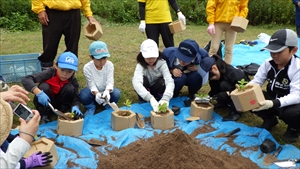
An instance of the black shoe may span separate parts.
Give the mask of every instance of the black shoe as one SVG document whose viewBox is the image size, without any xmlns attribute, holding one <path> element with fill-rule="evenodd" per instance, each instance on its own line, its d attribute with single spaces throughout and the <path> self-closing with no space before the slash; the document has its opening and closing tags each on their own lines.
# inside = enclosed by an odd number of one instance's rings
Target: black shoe
<svg viewBox="0 0 300 169">
<path fill-rule="evenodd" d="M 296 129 L 293 129 L 288 126 L 286 131 L 283 135 L 283 140 L 289 142 L 296 142 L 298 139 L 299 135 Z"/>
<path fill-rule="evenodd" d="M 241 118 L 241 113 L 235 111 L 231 111 L 227 116 L 223 117 L 223 121 L 236 121 Z"/>
<path fill-rule="evenodd" d="M 262 120 L 264 120 L 262 125 L 258 127 L 263 128 L 269 131 L 275 126 L 278 124 L 278 120 L 276 116 L 272 117 L 274 118 L 264 119 Z"/>
<path fill-rule="evenodd" d="M 51 121 L 49 119 L 47 116 L 42 116 L 40 122 L 40 124 L 45 124 Z"/>
<path fill-rule="evenodd" d="M 224 107 L 228 107 L 228 105 L 224 103 L 218 103 L 214 104 L 214 109 L 223 108 Z"/>
</svg>

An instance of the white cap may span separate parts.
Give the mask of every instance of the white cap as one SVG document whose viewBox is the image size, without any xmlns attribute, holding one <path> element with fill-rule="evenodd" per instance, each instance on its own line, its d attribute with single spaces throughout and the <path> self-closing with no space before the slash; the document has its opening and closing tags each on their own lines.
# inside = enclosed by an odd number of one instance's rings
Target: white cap
<svg viewBox="0 0 300 169">
<path fill-rule="evenodd" d="M 148 39 L 144 41 L 143 42 L 140 47 L 140 51 L 142 54 L 144 58 L 157 58 L 159 56 L 159 52 L 158 47 L 155 41 L 151 39 Z"/>
</svg>

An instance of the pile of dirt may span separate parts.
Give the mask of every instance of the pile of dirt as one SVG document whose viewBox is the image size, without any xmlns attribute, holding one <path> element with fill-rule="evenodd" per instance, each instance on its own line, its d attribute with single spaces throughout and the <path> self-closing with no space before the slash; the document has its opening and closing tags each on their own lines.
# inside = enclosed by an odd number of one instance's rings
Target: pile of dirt
<svg viewBox="0 0 300 169">
<path fill-rule="evenodd" d="M 118 150 L 107 151 L 110 153 L 106 156 L 100 153 L 99 153 L 99 159 L 98 168 L 101 169 L 137 168 L 141 169 L 148 168 L 186 168 L 232 168 L 249 168 L 254 169 L 259 167 L 249 159 L 242 157 L 238 152 L 231 155 L 225 151 L 218 151 L 201 144 L 193 137 L 178 129 L 173 132 L 166 134 L 160 134 L 146 140 L 139 140 L 126 146 Z M 190 134 L 195 136 L 195 133 Z"/>
</svg>

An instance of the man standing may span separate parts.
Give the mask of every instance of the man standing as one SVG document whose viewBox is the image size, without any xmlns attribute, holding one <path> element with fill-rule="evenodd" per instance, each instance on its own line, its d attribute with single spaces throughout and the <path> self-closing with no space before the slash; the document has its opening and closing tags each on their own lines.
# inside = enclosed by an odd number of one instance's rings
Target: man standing
<svg viewBox="0 0 300 169">
<path fill-rule="evenodd" d="M 300 0 L 292 0 L 292 1 L 295 6 L 295 13 L 296 11 L 295 18 L 296 30 L 298 38 L 300 37 Z"/>
<path fill-rule="evenodd" d="M 81 26 L 81 20 L 80 9 L 82 10 L 85 16 L 88 20 L 90 24 L 93 22 L 98 22 L 93 18 L 93 14 L 90 7 L 90 0 L 66 0 L 62 1 L 52 0 L 32 0 L 32 9 L 38 16 L 39 20 L 42 24 L 43 48 L 43 52 L 39 58 L 38 58 L 41 62 L 42 70 L 53 66 L 53 62 L 56 56 L 60 40 L 62 35 L 64 35 L 64 38 L 66 47 L 66 51 L 70 51 L 78 57 L 78 44 L 80 36 Z"/>
<path fill-rule="evenodd" d="M 143 33 L 146 32 L 147 38 L 150 39 L 154 40 L 157 44 L 159 47 L 159 35 L 161 35 L 165 47 L 172 47 L 174 46 L 174 42 L 173 35 L 170 31 L 169 27 L 168 26 L 172 21 L 169 5 L 174 9 L 178 16 L 178 20 L 182 20 L 185 25 L 186 23 L 186 19 L 185 17 L 180 10 L 176 0 L 138 0 L 139 4 L 139 8 L 140 20 L 139 30 Z"/>
</svg>

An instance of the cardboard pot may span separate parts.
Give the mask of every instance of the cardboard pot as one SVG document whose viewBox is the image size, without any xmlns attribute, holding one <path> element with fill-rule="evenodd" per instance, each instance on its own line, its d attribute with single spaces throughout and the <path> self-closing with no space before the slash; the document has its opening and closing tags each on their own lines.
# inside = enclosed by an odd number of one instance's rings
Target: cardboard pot
<svg viewBox="0 0 300 169">
<path fill-rule="evenodd" d="M 151 118 L 151 124 L 154 129 L 159 129 L 163 130 L 172 129 L 174 126 L 174 112 L 170 109 L 167 110 L 169 111 L 165 114 L 157 113 L 156 112 L 152 110 L 150 113 L 151 113 L 150 120 Z"/>
<path fill-rule="evenodd" d="M 88 39 L 93 40 L 99 40 L 102 35 L 103 35 L 103 31 L 101 25 L 99 23 L 95 22 L 93 22 L 90 26 L 89 21 L 84 27 L 84 34 Z"/>
<path fill-rule="evenodd" d="M 263 93 L 259 84 L 253 84 L 253 85 L 246 88 L 244 90 L 240 90 L 236 89 L 233 91 L 232 91 L 230 95 L 233 102 L 237 111 L 243 112 L 254 109 L 260 107 L 259 102 L 261 102 L 265 100 Z"/>
<path fill-rule="evenodd" d="M 198 117 L 202 120 L 207 121 L 212 119 L 212 112 L 213 114 L 214 106 L 210 103 L 197 103 L 194 101 L 191 102 L 190 115 L 193 117 Z"/>
<path fill-rule="evenodd" d="M 136 113 L 135 113 L 130 110 L 120 110 L 112 112 L 111 117 L 111 127 L 115 130 L 117 131 L 129 128 L 134 128 L 136 123 Z"/>
<path fill-rule="evenodd" d="M 245 18 L 239 16 L 235 16 L 232 21 L 230 27 L 233 30 L 237 32 L 244 32 L 246 30 L 249 20 L 248 20 Z"/>
<path fill-rule="evenodd" d="M 58 156 L 54 142 L 44 137 L 39 138 L 41 139 L 35 141 L 31 144 L 31 148 L 28 150 L 24 156 L 26 159 L 34 153 L 39 151 L 44 152 L 50 152 L 53 157 L 52 156 L 52 161 L 49 166 L 39 167 L 35 167 L 38 169 L 49 169 L 54 168 L 59 158 Z"/>
<path fill-rule="evenodd" d="M 70 120 L 66 120 L 61 117 L 58 117 L 57 130 L 57 134 L 60 134 L 70 136 L 78 136 L 82 135 L 82 132 L 84 120 L 83 118 L 81 119 L 76 120 L 72 121 Z M 70 113 L 65 113 L 65 115 L 70 115 Z"/>
<path fill-rule="evenodd" d="M 182 20 L 179 20 L 175 21 L 171 23 L 168 25 L 171 33 L 174 34 L 175 34 L 182 31 L 186 29 L 186 26 L 184 24 Z"/>
</svg>

